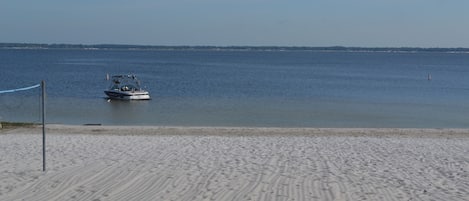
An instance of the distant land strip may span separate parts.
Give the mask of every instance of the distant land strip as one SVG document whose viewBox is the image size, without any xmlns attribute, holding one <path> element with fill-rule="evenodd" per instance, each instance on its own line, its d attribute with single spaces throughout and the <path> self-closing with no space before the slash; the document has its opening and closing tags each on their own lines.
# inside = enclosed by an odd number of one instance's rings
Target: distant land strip
<svg viewBox="0 0 469 201">
<path fill-rule="evenodd" d="M 66 49 L 89 50 L 161 50 L 202 51 L 313 51 L 336 52 L 410 52 L 408 53 L 417 52 L 453 53 L 469 53 L 469 48 L 430 48 L 408 47 L 355 47 L 335 46 L 323 47 L 277 46 L 175 46 L 153 45 L 131 45 L 109 44 L 84 45 L 82 44 L 47 44 L 25 43 L 0 43 L 0 49 Z"/>
</svg>

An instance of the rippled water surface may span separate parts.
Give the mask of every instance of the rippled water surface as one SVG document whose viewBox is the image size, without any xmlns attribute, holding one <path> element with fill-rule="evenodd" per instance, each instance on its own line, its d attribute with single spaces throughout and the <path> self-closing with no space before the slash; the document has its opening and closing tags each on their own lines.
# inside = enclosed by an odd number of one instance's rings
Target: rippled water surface
<svg viewBox="0 0 469 201">
<path fill-rule="evenodd" d="M 154 51 L 95 50 L 0 50 L 1 90 L 30 86 L 45 80 L 47 93 L 47 123 L 79 124 L 94 123 L 112 125 L 163 125 L 186 126 L 264 126 L 289 127 L 469 127 L 469 54 L 429 53 L 340 52 L 280 51 Z M 15 93 L 0 94 L 0 117 L 2 121 L 40 121 L 40 89 Z M 108 101 L 102 91 L 108 86 L 105 73 L 114 74 L 134 73 L 139 77 L 143 86 L 151 93 L 152 101 Z"/>
</svg>

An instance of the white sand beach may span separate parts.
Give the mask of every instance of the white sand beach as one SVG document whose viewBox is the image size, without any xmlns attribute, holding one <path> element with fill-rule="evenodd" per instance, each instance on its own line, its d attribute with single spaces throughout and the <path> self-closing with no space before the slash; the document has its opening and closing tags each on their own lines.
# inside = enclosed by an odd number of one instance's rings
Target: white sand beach
<svg viewBox="0 0 469 201">
<path fill-rule="evenodd" d="M 42 136 L 40 128 L 0 129 L 0 200 L 85 200 L 89 201 L 140 200 L 426 200 L 469 200 L 469 130 L 459 129 L 338 129 L 274 128 L 214 128 L 150 127 L 83 126 L 49 125 L 47 131 L 47 171 L 42 173 Z"/>
</svg>

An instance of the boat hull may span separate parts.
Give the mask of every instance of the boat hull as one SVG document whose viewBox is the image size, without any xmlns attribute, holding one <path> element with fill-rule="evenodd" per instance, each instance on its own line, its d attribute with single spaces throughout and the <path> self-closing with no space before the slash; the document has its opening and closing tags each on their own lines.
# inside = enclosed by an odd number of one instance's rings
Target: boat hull
<svg viewBox="0 0 469 201">
<path fill-rule="evenodd" d="M 150 96 L 148 92 L 144 91 L 138 91 L 130 92 L 114 90 L 107 90 L 103 92 L 111 99 L 124 100 L 150 100 Z"/>
</svg>

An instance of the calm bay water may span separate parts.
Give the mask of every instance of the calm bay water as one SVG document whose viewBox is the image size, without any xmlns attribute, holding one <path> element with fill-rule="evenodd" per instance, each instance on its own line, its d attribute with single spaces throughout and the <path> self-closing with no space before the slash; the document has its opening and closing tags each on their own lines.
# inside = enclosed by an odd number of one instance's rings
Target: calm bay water
<svg viewBox="0 0 469 201">
<path fill-rule="evenodd" d="M 0 90 L 31 86 L 45 80 L 47 84 L 47 123 L 81 124 L 94 123 L 109 125 L 160 125 L 183 126 L 264 126 L 287 127 L 454 127 L 469 128 L 469 54 L 429 53 L 340 52 L 280 51 L 139 51 L 107 50 L 0 50 Z M 34 90 L 0 95 L 0 117 L 2 121 L 19 121 L 40 122 L 40 88 Z M 151 93 L 152 101 L 108 101 L 102 91 L 109 85 L 105 79 L 106 73 L 113 74 L 134 73 L 139 77 L 143 86 Z M 427 79 L 429 73 L 432 77 L 431 81 Z"/>
</svg>

